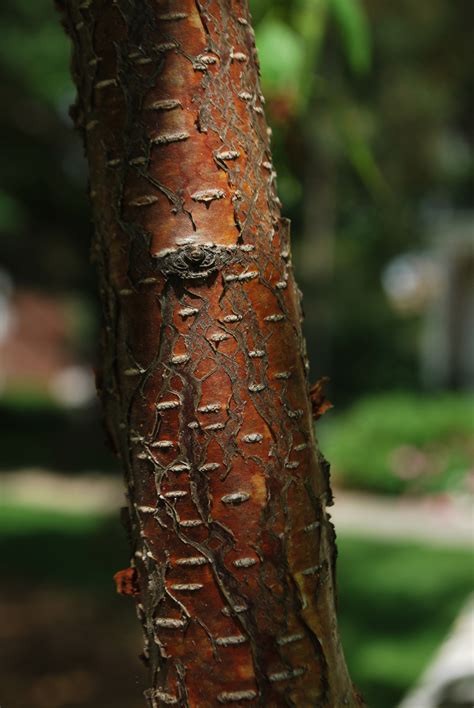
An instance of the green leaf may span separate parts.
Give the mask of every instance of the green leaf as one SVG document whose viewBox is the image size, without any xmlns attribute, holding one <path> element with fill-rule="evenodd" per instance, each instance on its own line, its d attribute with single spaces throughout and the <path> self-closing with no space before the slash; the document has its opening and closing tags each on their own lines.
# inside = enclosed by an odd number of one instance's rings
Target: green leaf
<svg viewBox="0 0 474 708">
<path fill-rule="evenodd" d="M 302 77 L 304 64 L 304 47 L 299 36 L 286 24 L 272 16 L 266 16 L 258 26 L 256 31 L 262 77 L 262 82 L 266 90 L 275 93 L 286 91 L 290 88 L 297 92 Z"/>
<path fill-rule="evenodd" d="M 349 64 L 354 71 L 359 74 L 363 74 L 370 68 L 371 56 L 371 49 L 370 32 L 367 17 L 360 3 L 360 0 L 329 0 L 330 10 L 341 31 L 345 50 Z"/>
</svg>

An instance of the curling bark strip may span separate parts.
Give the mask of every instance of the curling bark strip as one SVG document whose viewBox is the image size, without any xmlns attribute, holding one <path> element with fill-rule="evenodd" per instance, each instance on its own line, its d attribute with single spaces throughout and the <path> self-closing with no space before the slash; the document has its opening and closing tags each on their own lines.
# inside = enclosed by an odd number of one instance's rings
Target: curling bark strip
<svg viewBox="0 0 474 708">
<path fill-rule="evenodd" d="M 73 42 L 73 73 L 79 96 L 73 113 L 84 140 L 90 171 L 90 191 L 96 235 L 92 251 L 98 266 L 104 315 L 103 369 L 99 384 L 108 432 L 125 471 L 132 552 L 133 590 L 145 637 L 144 657 L 150 668 L 149 704 L 199 707 L 238 704 L 261 706 L 358 706 L 337 636 L 334 603 L 334 534 L 325 509 L 331 500 L 327 469 L 314 444 L 299 296 L 292 273 L 287 222 L 281 217 L 258 76 L 258 63 L 246 1 L 230 0 L 62 0 L 64 22 Z"/>
</svg>

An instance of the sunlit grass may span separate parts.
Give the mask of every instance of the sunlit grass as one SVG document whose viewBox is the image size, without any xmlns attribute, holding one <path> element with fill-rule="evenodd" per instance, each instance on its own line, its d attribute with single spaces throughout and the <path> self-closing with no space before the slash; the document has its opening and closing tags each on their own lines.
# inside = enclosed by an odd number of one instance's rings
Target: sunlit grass
<svg viewBox="0 0 474 708">
<path fill-rule="evenodd" d="M 2 503 L 0 505 L 0 536 L 7 536 L 11 534 L 27 535 L 33 532 L 39 533 L 43 531 L 67 534 L 76 533 L 89 533 L 97 530 L 104 522 L 103 516 L 97 513 L 79 512 L 69 512 L 24 504 Z"/>
<path fill-rule="evenodd" d="M 339 541 L 338 578 L 339 592 L 339 613 L 343 642 L 352 677 L 363 693 L 370 708 L 393 708 L 417 679 L 442 641 L 473 587 L 474 567 L 472 554 L 467 550 L 429 547 L 422 544 L 378 541 L 372 539 L 343 535 Z"/>
</svg>

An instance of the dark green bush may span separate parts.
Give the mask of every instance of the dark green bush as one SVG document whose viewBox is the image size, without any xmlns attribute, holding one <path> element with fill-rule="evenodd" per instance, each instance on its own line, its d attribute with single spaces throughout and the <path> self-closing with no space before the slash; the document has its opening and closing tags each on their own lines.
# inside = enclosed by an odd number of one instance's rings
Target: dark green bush
<svg viewBox="0 0 474 708">
<path fill-rule="evenodd" d="M 332 465 L 333 480 L 341 486 L 390 494 L 403 493 L 432 493 L 467 489 L 469 467 L 473 466 L 474 440 L 474 401 L 466 395 L 446 394 L 429 396 L 406 393 L 389 393 L 362 399 L 343 414 L 329 414 L 327 421 L 322 421 L 317 430 L 322 450 Z"/>
</svg>

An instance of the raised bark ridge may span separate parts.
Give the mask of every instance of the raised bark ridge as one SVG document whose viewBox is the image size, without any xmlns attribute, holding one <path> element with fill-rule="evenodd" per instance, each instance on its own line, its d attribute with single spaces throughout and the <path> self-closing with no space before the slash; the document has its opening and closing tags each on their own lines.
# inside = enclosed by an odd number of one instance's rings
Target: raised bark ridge
<svg viewBox="0 0 474 708">
<path fill-rule="evenodd" d="M 280 216 L 247 2 L 226 0 L 62 0 L 65 22 L 74 44 L 73 71 L 79 94 L 74 118 L 83 135 L 87 152 L 96 236 L 93 252 L 99 268 L 104 309 L 104 368 L 100 385 L 108 431 L 126 472 L 133 565 L 138 580 L 137 611 L 145 632 L 145 656 L 151 671 L 150 705 L 215 706 L 222 704 L 272 706 L 357 706 L 337 636 L 334 608 L 334 535 L 324 507 L 331 501 L 326 465 L 320 460 L 314 443 L 299 299 L 291 267 L 287 224 Z"/>
</svg>

